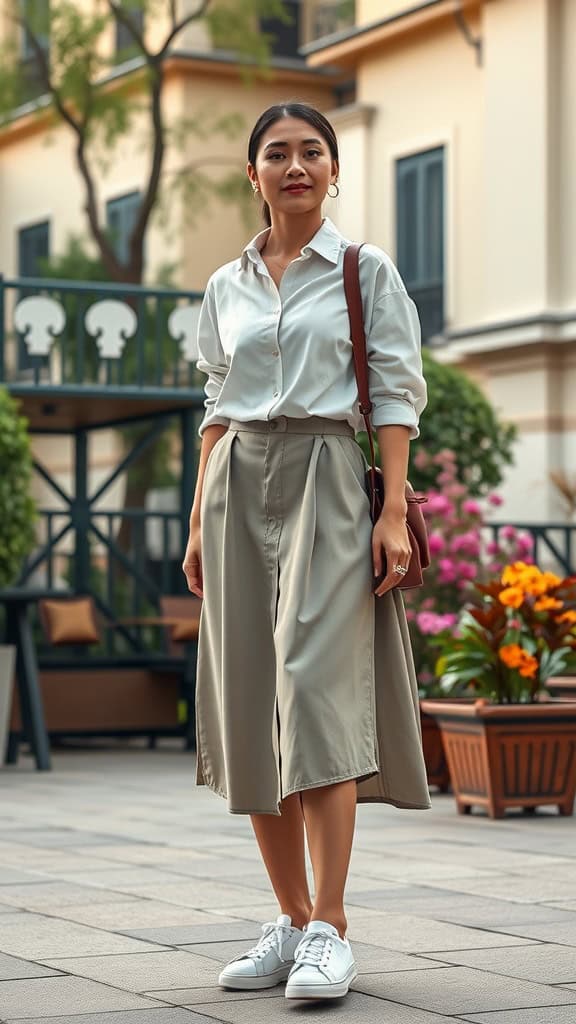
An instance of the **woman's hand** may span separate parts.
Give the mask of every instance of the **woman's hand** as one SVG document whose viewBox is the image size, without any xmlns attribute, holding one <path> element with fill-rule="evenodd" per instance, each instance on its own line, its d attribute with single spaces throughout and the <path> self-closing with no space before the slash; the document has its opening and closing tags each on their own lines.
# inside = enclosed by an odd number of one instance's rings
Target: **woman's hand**
<svg viewBox="0 0 576 1024">
<path fill-rule="evenodd" d="M 372 539 L 372 546 L 374 573 L 374 579 L 379 578 L 386 567 L 386 575 L 375 591 L 376 596 L 380 596 L 400 582 L 403 575 L 394 571 L 394 566 L 399 565 L 408 568 L 411 556 L 411 548 L 406 523 L 406 509 L 394 510 L 384 508 L 373 528 Z"/>
<path fill-rule="evenodd" d="M 190 528 L 190 532 L 182 567 L 190 591 L 198 597 L 203 598 L 203 581 L 201 547 L 201 537 L 200 526 Z"/>
</svg>

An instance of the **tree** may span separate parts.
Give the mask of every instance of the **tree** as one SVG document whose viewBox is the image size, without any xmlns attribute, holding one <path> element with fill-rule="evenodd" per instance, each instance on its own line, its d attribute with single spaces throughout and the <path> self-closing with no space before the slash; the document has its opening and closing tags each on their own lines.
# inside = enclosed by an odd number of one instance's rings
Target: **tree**
<svg viewBox="0 0 576 1024">
<path fill-rule="evenodd" d="M 23 31 L 38 87 L 36 92 L 45 93 L 54 122 L 65 125 L 75 138 L 75 164 L 84 186 L 84 209 L 90 235 L 109 280 L 137 284 L 142 282 L 146 233 L 159 200 L 167 150 L 192 132 L 201 138 L 237 131 L 241 122 L 236 114 L 211 119 L 208 115 L 188 117 L 167 124 L 163 106 L 167 62 L 186 28 L 196 21 L 204 21 L 216 45 L 236 53 L 247 74 L 266 73 L 272 37 L 258 30 L 258 18 L 265 15 L 289 22 L 283 0 L 191 0 L 193 10 L 180 14 L 178 0 L 96 0 L 93 10 L 85 12 L 70 0 L 5 0 L 15 31 Z M 142 187 L 142 198 L 128 244 L 128 260 L 122 263 L 101 219 L 98 186 L 102 158 L 110 156 L 120 139 L 135 128 L 137 118 L 144 113 L 147 119 L 149 160 Z M 0 124 L 9 120 L 18 104 L 29 99 L 30 67 L 23 63 L 13 40 L 0 57 Z M 205 195 L 212 192 L 230 201 L 239 199 L 238 169 L 219 182 L 204 169 L 205 156 L 177 175 L 178 186 Z M 129 42 L 123 51 L 106 54 L 100 46 L 104 35 L 120 32 Z M 165 27 L 161 41 L 151 48 L 144 27 L 149 20 Z M 118 58 L 133 58 L 126 73 L 118 72 Z"/>
</svg>

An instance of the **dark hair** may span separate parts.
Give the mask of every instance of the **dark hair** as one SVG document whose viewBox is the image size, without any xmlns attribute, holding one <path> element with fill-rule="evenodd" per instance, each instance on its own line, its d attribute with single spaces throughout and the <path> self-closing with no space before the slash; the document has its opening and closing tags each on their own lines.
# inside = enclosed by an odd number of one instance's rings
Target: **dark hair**
<svg viewBox="0 0 576 1024">
<path fill-rule="evenodd" d="M 255 167 L 261 140 L 266 131 L 275 123 L 283 118 L 290 117 L 305 121 L 317 130 L 324 139 L 328 146 L 333 160 L 339 161 L 337 138 L 333 127 L 322 113 L 310 105 L 296 101 L 287 101 L 289 102 L 274 105 L 266 109 L 259 117 L 251 133 L 248 146 L 248 159 L 251 165 Z M 264 202 L 262 212 L 266 225 L 271 226 L 271 219 L 268 204 Z"/>
</svg>

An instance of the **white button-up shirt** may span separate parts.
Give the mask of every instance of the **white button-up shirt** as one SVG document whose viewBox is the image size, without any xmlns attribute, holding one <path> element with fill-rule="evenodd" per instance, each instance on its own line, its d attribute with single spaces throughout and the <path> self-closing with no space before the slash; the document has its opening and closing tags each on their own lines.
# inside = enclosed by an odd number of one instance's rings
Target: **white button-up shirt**
<svg viewBox="0 0 576 1024">
<path fill-rule="evenodd" d="M 315 235 L 288 266 L 277 289 L 260 254 L 270 229 L 263 230 L 246 246 L 239 258 L 220 267 L 209 279 L 201 308 L 198 332 L 198 369 L 207 375 L 205 411 L 199 434 L 210 424 L 228 425 L 231 420 L 268 420 L 280 416 L 299 418 L 315 416 L 347 420 L 357 432 L 366 428 L 359 410 L 347 308 L 343 282 L 343 254 L 348 243 L 327 217 Z M 418 437 L 418 417 L 426 404 L 426 387 L 422 372 L 419 319 L 415 307 L 391 258 L 375 245 L 364 245 L 360 252 L 360 275 L 367 346 L 373 425 L 398 424 L 409 426 L 411 438 Z"/>
</svg>

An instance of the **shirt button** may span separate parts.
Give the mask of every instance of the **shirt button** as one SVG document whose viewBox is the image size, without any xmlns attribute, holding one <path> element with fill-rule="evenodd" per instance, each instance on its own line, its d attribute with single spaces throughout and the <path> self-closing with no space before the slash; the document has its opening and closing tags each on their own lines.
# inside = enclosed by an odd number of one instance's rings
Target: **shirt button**
<svg viewBox="0 0 576 1024">
<path fill-rule="evenodd" d="M 275 398 L 279 397 L 279 393 L 280 392 L 276 391 L 273 393 L 273 397 Z"/>
<path fill-rule="evenodd" d="M 275 350 L 273 353 L 273 355 L 276 359 L 280 354 L 279 350 Z"/>
</svg>

